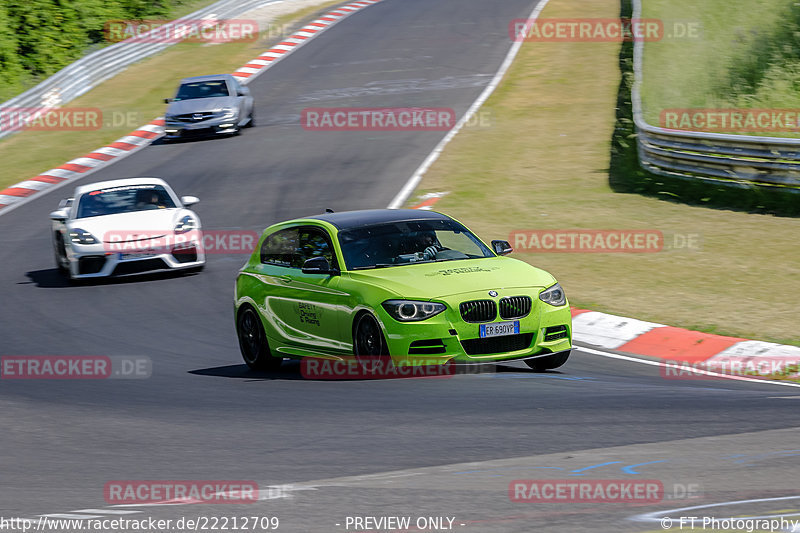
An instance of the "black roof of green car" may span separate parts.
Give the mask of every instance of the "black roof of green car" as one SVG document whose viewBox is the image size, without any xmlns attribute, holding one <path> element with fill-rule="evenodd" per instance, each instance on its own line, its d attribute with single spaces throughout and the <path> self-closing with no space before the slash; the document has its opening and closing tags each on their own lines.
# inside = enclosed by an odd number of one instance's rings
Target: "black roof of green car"
<svg viewBox="0 0 800 533">
<path fill-rule="evenodd" d="M 378 224 L 406 221 L 429 220 L 451 220 L 448 216 L 432 211 L 409 209 L 376 209 L 374 210 L 368 210 L 352 211 L 328 213 L 307 217 L 309 219 L 321 220 L 330 223 L 339 230 L 344 230 Z"/>
</svg>

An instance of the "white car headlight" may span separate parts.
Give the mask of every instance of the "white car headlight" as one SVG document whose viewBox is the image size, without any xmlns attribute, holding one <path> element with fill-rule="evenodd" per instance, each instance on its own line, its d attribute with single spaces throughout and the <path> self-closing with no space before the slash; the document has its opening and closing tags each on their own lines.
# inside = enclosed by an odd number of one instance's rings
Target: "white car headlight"
<svg viewBox="0 0 800 533">
<path fill-rule="evenodd" d="M 211 111 L 220 118 L 231 118 L 236 114 L 237 110 L 235 107 L 227 107 L 223 108 L 216 108 Z"/>
<path fill-rule="evenodd" d="M 395 319 L 402 322 L 417 321 L 425 320 L 442 312 L 447 308 L 444 304 L 435 302 L 414 301 L 408 300 L 389 300 L 382 303 L 385 310 Z"/>
<path fill-rule="evenodd" d="M 95 244 L 99 241 L 89 232 L 79 228 L 75 228 L 70 231 L 70 238 L 72 243 L 84 245 Z"/>
<path fill-rule="evenodd" d="M 539 296 L 540 300 L 548 304 L 555 306 L 563 306 L 566 302 L 566 296 L 560 284 L 556 283 L 556 284 L 544 290 Z"/>
<path fill-rule="evenodd" d="M 175 234 L 180 234 L 188 232 L 196 229 L 196 222 L 194 218 L 188 215 L 186 215 L 178 221 L 174 229 Z"/>
</svg>

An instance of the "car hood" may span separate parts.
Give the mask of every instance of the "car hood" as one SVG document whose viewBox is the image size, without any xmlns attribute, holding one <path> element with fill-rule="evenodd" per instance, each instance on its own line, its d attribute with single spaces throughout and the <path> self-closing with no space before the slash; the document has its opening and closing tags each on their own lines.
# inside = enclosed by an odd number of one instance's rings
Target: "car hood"
<svg viewBox="0 0 800 533">
<path fill-rule="evenodd" d="M 353 280 L 374 284 L 394 293 L 399 297 L 428 300 L 482 290 L 494 290 L 525 287 L 549 287 L 557 281 L 550 273 L 518 260 L 506 257 L 491 258 L 415 264 L 368 270 L 360 270 L 348 272 Z"/>
<path fill-rule="evenodd" d="M 166 113 L 169 115 L 179 115 L 204 112 L 212 112 L 227 107 L 237 108 L 236 97 L 230 96 L 224 97 L 200 98 L 171 102 L 168 107 Z"/>
<path fill-rule="evenodd" d="M 173 233 L 176 222 L 186 215 L 191 215 L 198 221 L 197 217 L 192 211 L 182 208 L 173 208 L 131 212 L 70 220 L 69 229 L 79 228 L 89 232 L 100 240 L 107 241 L 107 234 L 111 233 L 117 236 L 133 236 L 140 233 L 149 237 L 159 236 Z M 121 240 L 137 240 L 132 238 L 124 238 Z"/>
</svg>

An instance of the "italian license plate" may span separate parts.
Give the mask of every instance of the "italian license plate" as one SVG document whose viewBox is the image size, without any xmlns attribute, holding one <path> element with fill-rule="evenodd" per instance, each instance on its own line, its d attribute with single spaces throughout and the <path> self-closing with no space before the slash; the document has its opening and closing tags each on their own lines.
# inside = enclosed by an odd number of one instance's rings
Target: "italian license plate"
<svg viewBox="0 0 800 533">
<path fill-rule="evenodd" d="M 519 334 L 520 330 L 519 321 L 514 321 L 510 322 L 504 322 L 484 324 L 480 324 L 480 337 L 484 338 Z"/>
</svg>

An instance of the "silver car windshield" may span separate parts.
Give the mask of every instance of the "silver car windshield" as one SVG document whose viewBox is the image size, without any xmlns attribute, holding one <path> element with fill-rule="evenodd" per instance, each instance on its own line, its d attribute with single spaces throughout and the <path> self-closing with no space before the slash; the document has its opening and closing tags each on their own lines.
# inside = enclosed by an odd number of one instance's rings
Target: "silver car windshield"
<svg viewBox="0 0 800 533">
<path fill-rule="evenodd" d="M 175 98 L 174 101 L 188 100 L 193 99 L 219 97 L 224 97 L 229 96 L 228 86 L 224 80 L 185 83 L 181 85 Z"/>
<path fill-rule="evenodd" d="M 406 221 L 373 225 L 341 231 L 338 236 L 347 268 L 353 270 L 390 267 L 414 263 L 448 261 L 490 257 L 495 256 L 478 238 L 463 226 L 452 220 L 423 220 L 421 221 Z"/>
<path fill-rule="evenodd" d="M 176 206 L 170 195 L 163 186 L 155 184 L 151 185 L 145 184 L 100 189 L 83 194 L 79 201 L 76 218 L 83 218 L 139 211 L 174 208 Z"/>
</svg>

